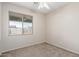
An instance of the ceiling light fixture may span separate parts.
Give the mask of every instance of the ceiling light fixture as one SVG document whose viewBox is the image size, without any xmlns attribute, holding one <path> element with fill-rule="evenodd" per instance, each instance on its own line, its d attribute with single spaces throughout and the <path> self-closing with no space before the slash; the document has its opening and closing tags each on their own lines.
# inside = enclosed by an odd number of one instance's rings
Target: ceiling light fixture
<svg viewBox="0 0 79 59">
<path fill-rule="evenodd" d="M 50 9 L 47 3 L 45 2 L 34 2 L 34 5 L 37 6 L 38 9 L 44 9 L 42 8 Z"/>
</svg>

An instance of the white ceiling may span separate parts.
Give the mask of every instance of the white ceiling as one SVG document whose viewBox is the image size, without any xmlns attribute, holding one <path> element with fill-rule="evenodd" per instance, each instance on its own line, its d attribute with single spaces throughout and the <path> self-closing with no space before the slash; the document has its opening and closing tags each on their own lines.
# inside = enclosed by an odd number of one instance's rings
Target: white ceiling
<svg viewBox="0 0 79 59">
<path fill-rule="evenodd" d="M 62 7 L 63 6 L 68 3 L 64 2 L 47 2 L 50 8 L 51 9 L 44 9 L 46 8 L 42 9 L 39 9 L 34 7 L 34 3 L 32 2 L 11 2 L 9 3 L 13 4 L 25 7 L 32 10 L 32 11 L 44 13 L 45 14 L 55 10 L 58 8 Z"/>
</svg>

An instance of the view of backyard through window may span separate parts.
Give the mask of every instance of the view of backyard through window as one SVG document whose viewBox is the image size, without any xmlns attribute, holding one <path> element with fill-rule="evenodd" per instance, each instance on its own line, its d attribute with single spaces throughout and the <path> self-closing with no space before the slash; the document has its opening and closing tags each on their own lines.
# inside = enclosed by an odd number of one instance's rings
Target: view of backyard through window
<svg viewBox="0 0 79 59">
<path fill-rule="evenodd" d="M 27 16 L 24 15 L 12 12 L 9 12 L 9 35 L 24 34 L 32 34 L 32 16 L 31 16 L 25 15 Z"/>
</svg>

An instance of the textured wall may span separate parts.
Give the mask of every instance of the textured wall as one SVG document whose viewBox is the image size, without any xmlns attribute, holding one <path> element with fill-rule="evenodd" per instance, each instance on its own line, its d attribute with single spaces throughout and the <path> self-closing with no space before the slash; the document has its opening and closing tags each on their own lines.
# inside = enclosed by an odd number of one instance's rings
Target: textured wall
<svg viewBox="0 0 79 59">
<path fill-rule="evenodd" d="M 1 8 L 2 10 L 1 6 L 1 2 L 0 5 L 0 41 L 1 39 Z"/>
<path fill-rule="evenodd" d="M 2 30 L 3 28 L 3 34 L 2 35 L 4 44 L 3 42 L 4 49 L 3 47 L 3 51 L 6 51 L 14 49 L 20 48 L 31 45 L 41 43 L 45 41 L 45 22 L 44 15 L 38 13 L 32 12 L 32 11 L 22 7 L 10 4 L 3 4 L 3 19 L 2 24 L 3 22 L 2 26 L 3 24 L 2 28 L 3 26 Z M 30 15 L 33 16 L 33 34 L 31 35 L 20 35 L 12 36 L 8 36 L 8 11 L 11 11 L 24 14 L 26 15 Z"/>
<path fill-rule="evenodd" d="M 79 46 L 78 48 L 79 42 L 79 3 L 69 3 L 71 4 L 67 5 L 66 6 L 55 11 L 54 12 L 47 15 L 47 25 L 46 23 L 47 29 L 47 42 L 49 43 L 60 47 L 71 51 L 79 54 Z"/>
</svg>

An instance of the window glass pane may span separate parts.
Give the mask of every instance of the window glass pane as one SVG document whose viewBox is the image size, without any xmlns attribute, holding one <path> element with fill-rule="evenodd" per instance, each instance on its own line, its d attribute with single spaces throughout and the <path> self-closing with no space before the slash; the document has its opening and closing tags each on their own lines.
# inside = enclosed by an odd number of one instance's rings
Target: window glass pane
<svg viewBox="0 0 79 59">
<path fill-rule="evenodd" d="M 9 12 L 9 33 L 8 31 L 9 35 L 24 34 L 32 34 L 32 21 L 33 17 L 31 16 L 26 15 L 25 17 L 25 15 L 13 12 Z"/>
<path fill-rule="evenodd" d="M 20 16 L 16 13 L 14 13 L 10 12 L 9 15 L 9 34 L 12 35 L 18 34 L 22 34 L 22 17 Z"/>
<path fill-rule="evenodd" d="M 26 34 L 32 34 L 32 16 L 27 16 L 23 17 L 23 33 Z"/>
</svg>

